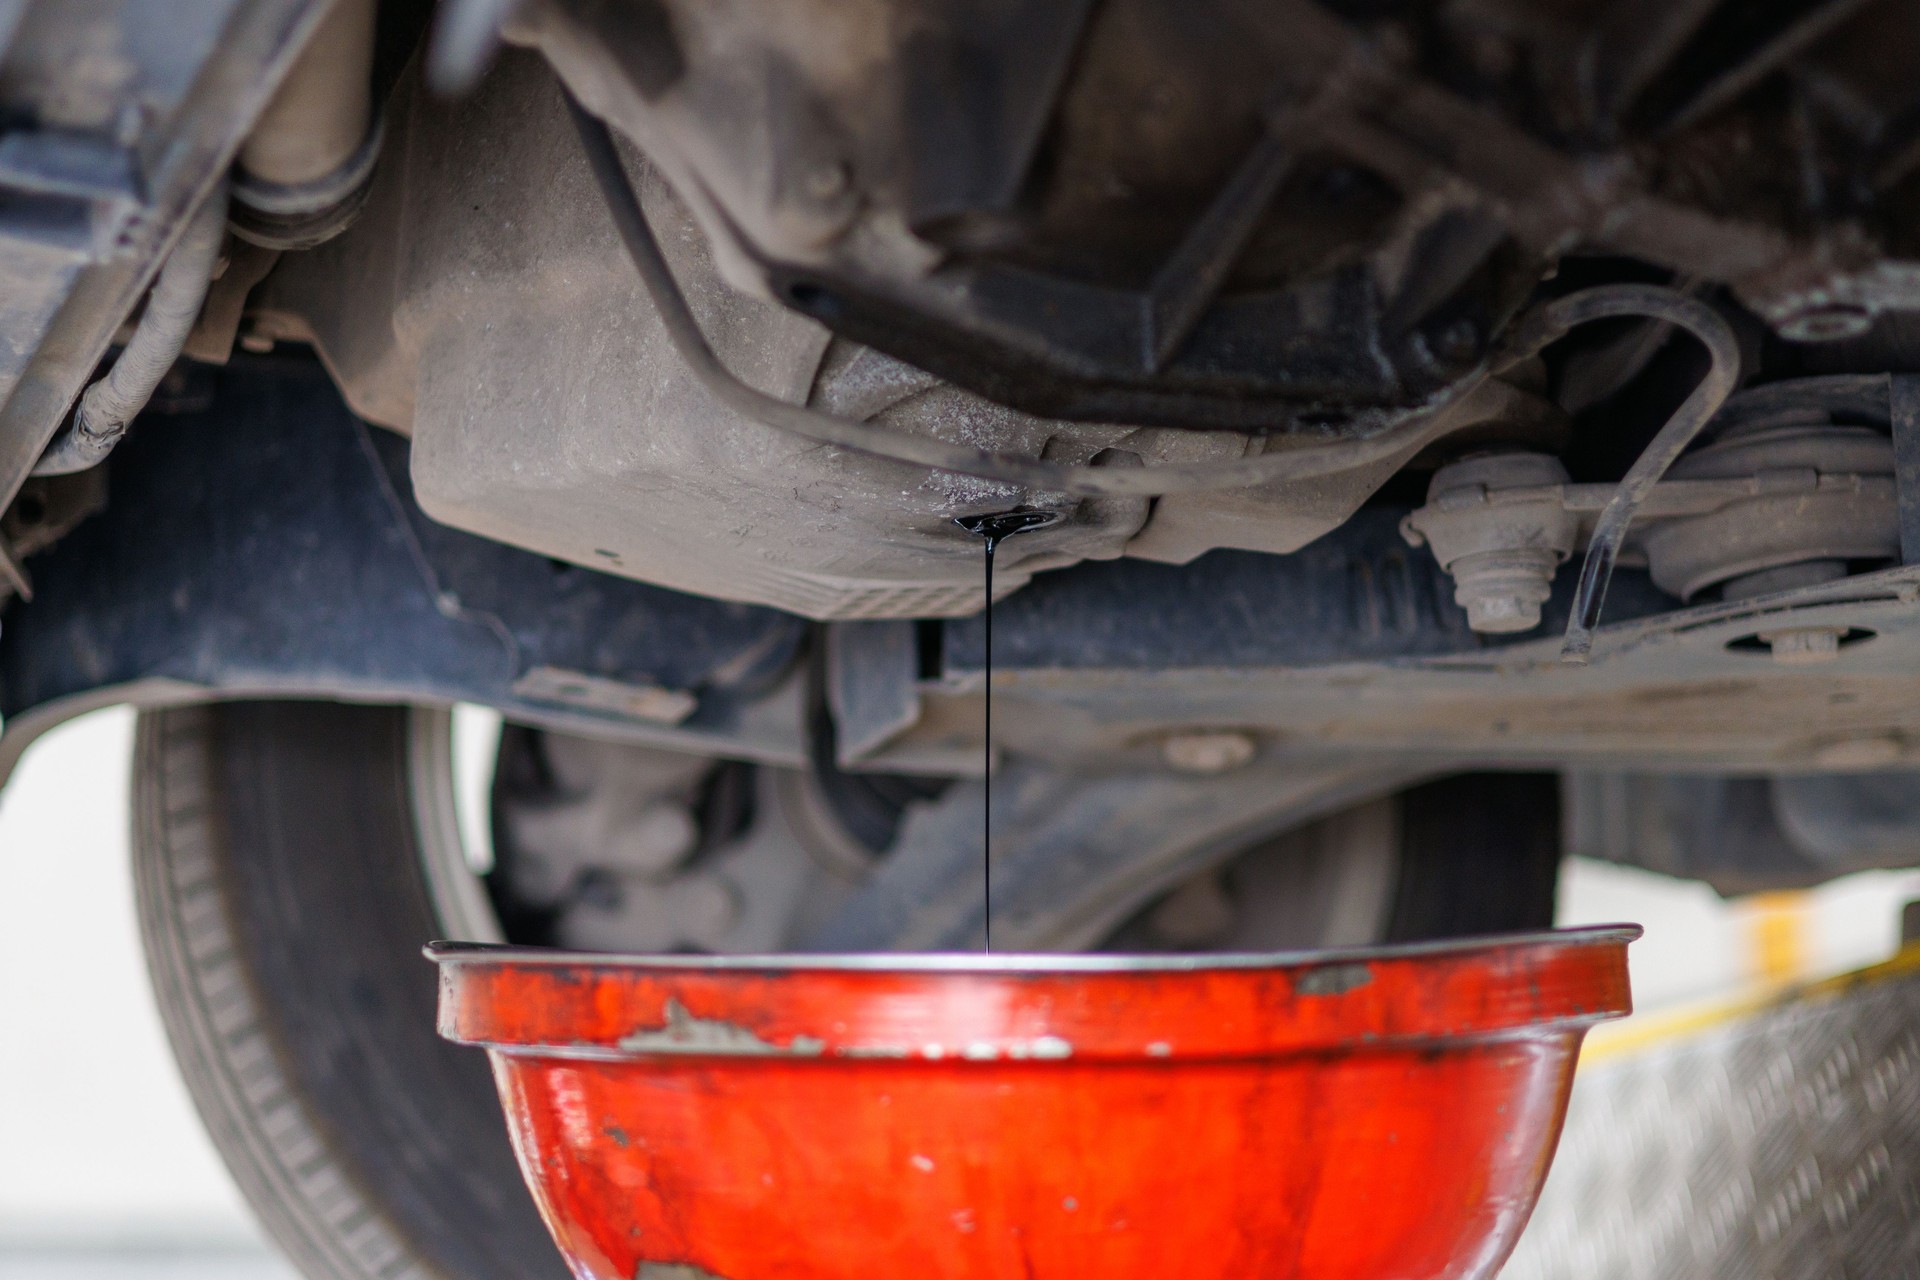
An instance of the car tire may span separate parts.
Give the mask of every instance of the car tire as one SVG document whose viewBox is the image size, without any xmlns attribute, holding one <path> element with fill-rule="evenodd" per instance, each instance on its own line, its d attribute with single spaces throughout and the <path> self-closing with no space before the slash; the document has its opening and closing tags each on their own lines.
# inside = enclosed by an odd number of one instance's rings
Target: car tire
<svg viewBox="0 0 1920 1280">
<path fill-rule="evenodd" d="M 1553 774 L 1473 773 L 1450 776 L 1409 788 L 1397 796 L 1400 812 L 1400 869 L 1384 941 L 1409 942 L 1548 928 L 1553 922 L 1562 845 L 1560 780 Z"/>
<path fill-rule="evenodd" d="M 485 1060 L 435 1035 L 436 977 L 419 948 L 440 932 L 420 856 L 415 819 L 409 791 L 408 710 L 311 702 L 238 702 L 154 711 L 140 717 L 135 757 L 134 856 L 141 925 L 160 1009 L 190 1093 L 241 1190 L 271 1235 L 308 1280 L 559 1280 L 567 1274 L 517 1173 Z"/>
</svg>

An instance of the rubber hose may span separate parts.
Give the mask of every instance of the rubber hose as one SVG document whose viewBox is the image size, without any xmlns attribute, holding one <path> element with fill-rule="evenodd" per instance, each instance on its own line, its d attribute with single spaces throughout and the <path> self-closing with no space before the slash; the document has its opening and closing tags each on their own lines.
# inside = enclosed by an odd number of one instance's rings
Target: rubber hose
<svg viewBox="0 0 1920 1280">
<path fill-rule="evenodd" d="M 1587 662 L 1610 580 L 1633 516 L 1665 473 L 1722 407 L 1738 384 L 1742 362 L 1737 338 L 1725 320 L 1706 304 L 1670 289 L 1649 285 L 1618 285 L 1593 288 L 1550 303 L 1539 314 L 1538 328 L 1525 339 L 1536 350 L 1580 325 L 1603 319 L 1633 316 L 1655 318 L 1687 330 L 1705 346 L 1711 359 L 1710 369 L 1634 462 L 1599 515 L 1586 551 L 1561 652 L 1562 661 L 1576 666 Z"/>
</svg>

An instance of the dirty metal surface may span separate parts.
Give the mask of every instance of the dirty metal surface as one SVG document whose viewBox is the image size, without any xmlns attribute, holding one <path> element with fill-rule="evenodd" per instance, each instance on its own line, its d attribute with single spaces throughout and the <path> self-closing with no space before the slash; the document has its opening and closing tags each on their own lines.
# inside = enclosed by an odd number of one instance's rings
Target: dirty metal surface
<svg viewBox="0 0 1920 1280">
<path fill-rule="evenodd" d="M 1545 265 L 1579 244 L 1726 283 L 1783 333 L 1803 334 L 1912 306 L 1918 279 L 1905 223 L 1914 162 L 1911 76 L 1874 75 L 1869 51 L 1911 48 L 1912 6 L 1897 3 L 1561 3 L 1546 20 L 1537 5 L 1396 0 L 1366 5 L 1155 0 L 1034 6 L 983 0 L 887 0 L 853 8 L 820 0 L 744 0 L 725 17 L 693 0 L 662 0 L 643 29 L 617 7 L 547 6 L 516 19 L 513 38 L 540 46 L 585 102 L 637 142 L 690 201 L 734 274 L 855 339 L 1028 412 L 1090 421 L 1294 429 L 1354 426 L 1382 405 L 1411 404 L 1465 372 L 1491 345 Z M 1844 225 L 1840 190 L 1860 191 Z"/>
<path fill-rule="evenodd" d="M 1920 1278 L 1920 954 L 1911 950 L 1890 966 L 1681 1039 L 1585 1066 L 1578 1077 L 1561 1146 L 1532 1222 L 1503 1276 L 1507 1280 L 1868 1280 Z"/>
<path fill-rule="evenodd" d="M 413 472 L 419 503 L 437 522 L 612 574 L 824 619 L 950 616 L 977 612 L 982 604 L 977 541 L 951 520 L 1028 502 L 1026 490 L 818 446 L 777 432 L 716 398 L 684 360 L 622 249 L 555 79 L 533 55 L 504 56 L 475 95 L 453 104 L 406 78 L 387 109 L 387 150 L 358 222 L 337 240 L 283 262 L 258 290 L 251 307 L 292 337 L 310 333 L 356 413 L 414 439 Z M 1085 463 L 1112 446 L 1140 453 L 1146 462 L 1237 458 L 1245 443 L 1044 422 L 963 393 L 903 364 L 832 340 L 828 331 L 796 312 L 727 287 L 687 212 L 649 167 L 635 163 L 637 193 L 672 274 L 721 362 L 758 391 L 907 435 L 954 439 L 1022 456 Z M 1146 498 L 1076 501 L 1055 494 L 1041 500 L 1068 518 L 1003 547 L 997 583 L 1003 594 L 1023 586 L 1036 570 L 1120 552 L 1149 515 Z M 1336 524 L 1369 488 L 1321 482 L 1348 500 L 1311 508 L 1304 537 Z"/>
<path fill-rule="evenodd" d="M 148 415 L 107 463 L 107 506 L 29 562 L 43 578 L 32 604 L 11 603 L 0 653 L 1 772 L 23 742 L 79 699 L 140 702 L 197 697 L 329 697 L 357 701 L 486 702 L 520 719 L 698 749 L 723 741 L 731 752 L 789 762 L 803 757 L 797 701 L 782 694 L 806 630 L 801 620 L 773 611 L 693 597 L 571 566 L 438 525 L 421 513 L 408 483 L 406 441 L 353 419 L 315 361 L 269 358 L 237 361 L 218 375 L 219 390 L 206 407 L 169 417 Z"/>
<path fill-rule="evenodd" d="M 0 293 L 0 494 L 13 495 L 187 219 L 223 171 L 279 77 L 327 6 L 314 0 L 173 0 L 162 7 L 129 0 L 45 0 L 31 5 L 0 5 Z M 136 136 L 127 136 L 128 121 L 142 122 Z"/>
<path fill-rule="evenodd" d="M 1518 762 L 1623 761 L 1644 768 L 1676 766 L 1769 771 L 1901 766 L 1920 758 L 1920 698 L 1910 676 L 1920 658 L 1920 567 L 1903 566 L 1749 600 L 1674 609 L 1637 574 L 1620 575 L 1589 666 L 1569 668 L 1558 657 L 1573 574 L 1561 573 L 1541 631 L 1494 644 L 1471 634 L 1438 571 L 1390 548 L 1384 526 L 1393 512 L 1372 509 L 1295 557 L 1207 556 L 1180 575 L 1126 560 L 1044 577 L 1000 608 L 996 621 L 996 720 L 1008 751 L 1118 758 L 1172 729 L 1197 725 L 1237 726 L 1262 733 L 1273 752 L 1299 758 L 1363 752 Z M 942 623 L 940 679 L 920 681 L 921 718 L 867 756 L 930 751 L 953 718 L 941 705 L 979 696 L 980 628 L 970 619 Z M 1833 627 L 1848 637 L 1833 660 L 1816 667 L 1772 662 L 1757 635 L 1788 626 Z"/>
</svg>

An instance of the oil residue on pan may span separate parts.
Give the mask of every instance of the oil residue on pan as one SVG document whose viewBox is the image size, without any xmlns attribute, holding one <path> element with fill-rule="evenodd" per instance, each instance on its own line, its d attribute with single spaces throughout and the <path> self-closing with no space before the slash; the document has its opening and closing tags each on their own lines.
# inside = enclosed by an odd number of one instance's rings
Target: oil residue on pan
<svg viewBox="0 0 1920 1280">
<path fill-rule="evenodd" d="M 1639 930 L 1622 927 L 1307 955 L 1219 957 L 953 956 L 630 958 L 440 945 L 442 1034 L 489 1050 L 521 1166 L 561 1249 L 584 1280 L 695 1276 L 735 1280 L 842 1280 L 866 1275 L 931 1280 L 1210 1280 L 1492 1276 L 1512 1247 L 1533 1205 L 1554 1149 L 1583 1032 L 1630 1009 L 1624 950 Z"/>
</svg>

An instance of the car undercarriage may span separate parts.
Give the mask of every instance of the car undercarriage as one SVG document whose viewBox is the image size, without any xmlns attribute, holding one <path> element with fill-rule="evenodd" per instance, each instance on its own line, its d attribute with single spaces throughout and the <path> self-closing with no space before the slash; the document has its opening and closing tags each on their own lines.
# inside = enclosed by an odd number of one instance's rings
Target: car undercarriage
<svg viewBox="0 0 1920 1280">
<path fill-rule="evenodd" d="M 983 938 L 979 812 L 990 770 L 993 941 L 1011 949 L 1247 950 L 1439 937 L 1550 924 L 1557 859 L 1582 853 L 1750 893 L 1917 861 L 1920 801 L 1920 8 L 1895 0 L 1060 0 L 173 0 L 0 0 L 0 774 L 49 726 L 107 703 L 139 704 L 148 942 L 188 1073 L 256 1203 L 311 1276 L 558 1274 L 530 1208 L 494 1204 L 505 1152 L 463 1067 L 392 1114 L 362 1104 L 386 1071 L 445 1051 L 384 1021 L 431 998 L 430 973 L 391 976 L 428 934 L 648 952 L 964 950 Z M 238 956 L 263 1044 L 315 1037 L 344 1048 L 327 1084 L 275 1067 L 308 1137 L 269 1141 L 204 1006 L 207 946 Z M 489 851 L 461 848 L 447 794 L 451 706 L 498 713 Z M 336 1214 L 291 1174 L 300 1142 L 323 1146 L 361 1197 Z M 462 1180 L 373 1169 L 368 1150 L 423 1131 Z M 1000 545 L 988 601 L 977 524 L 1012 513 L 1033 527 Z M 187 921 L 195 876 L 221 886 L 224 924 Z M 354 1023 L 344 991 L 394 1008 Z M 312 930 L 360 913 L 347 946 Z"/>
</svg>

